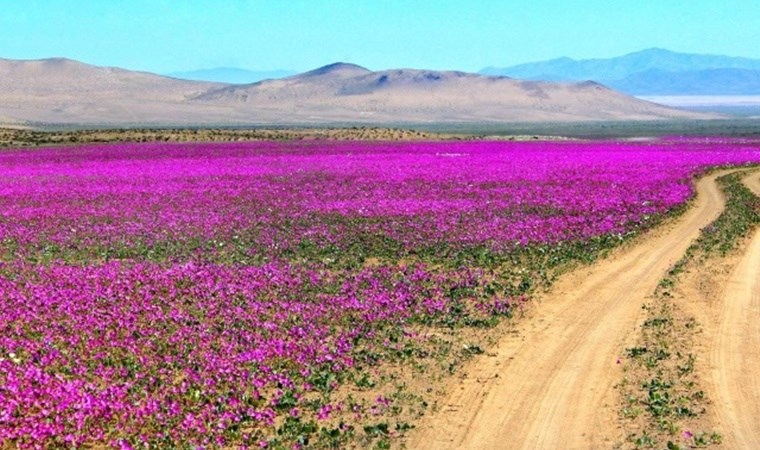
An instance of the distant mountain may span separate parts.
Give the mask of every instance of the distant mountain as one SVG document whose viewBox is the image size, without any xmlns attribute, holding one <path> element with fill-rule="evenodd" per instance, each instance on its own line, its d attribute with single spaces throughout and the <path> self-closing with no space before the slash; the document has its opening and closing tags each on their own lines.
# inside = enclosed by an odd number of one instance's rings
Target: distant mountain
<svg viewBox="0 0 760 450">
<path fill-rule="evenodd" d="M 199 70 L 169 73 L 168 76 L 175 78 L 188 80 L 216 82 L 235 84 L 245 84 L 252 83 L 267 79 L 275 79 L 282 78 L 296 74 L 296 71 L 284 70 L 253 71 L 238 68 L 222 67 L 217 68 L 205 69 Z"/>
<path fill-rule="evenodd" d="M 673 109 L 627 96 L 592 82 L 564 83 L 525 81 L 460 72 L 403 69 L 374 72 L 355 64 L 337 63 L 281 79 L 271 79 L 249 84 L 231 84 L 191 81 L 116 68 L 94 66 L 66 59 L 23 61 L 0 59 L 0 120 L 7 124 L 41 123 L 52 124 L 139 126 L 144 125 L 221 125 L 264 124 L 268 125 L 359 123 L 369 124 L 449 122 L 506 122 L 604 120 L 649 120 L 663 118 L 701 118 L 714 117 Z"/>
<path fill-rule="evenodd" d="M 760 95 L 760 70 L 722 68 L 718 69 L 688 70 L 673 72 L 655 69 L 636 73 L 620 80 L 607 80 L 603 83 L 614 89 L 634 95 Z"/>
<path fill-rule="evenodd" d="M 309 72 L 278 80 L 268 80 L 249 85 L 232 85 L 210 90 L 196 97 L 194 102 L 226 106 L 267 116 L 280 121 L 294 120 L 308 122 L 317 122 L 325 120 L 349 122 L 504 122 L 606 120 L 642 120 L 662 118 L 691 118 L 704 117 L 647 102 L 624 95 L 593 82 L 561 83 L 516 80 L 505 77 L 494 77 L 465 72 L 400 69 L 374 72 L 354 64 L 336 63 Z"/>
<path fill-rule="evenodd" d="M 603 59 L 595 59 L 575 60 L 567 57 L 541 62 L 527 63 L 505 68 L 488 67 L 478 72 L 485 75 L 499 76 L 500 75 L 523 79 L 562 80 L 611 80 L 622 79 L 635 74 L 651 70 L 658 70 L 670 72 L 687 71 L 721 68 L 760 70 L 760 60 L 716 55 L 708 55 L 681 53 L 656 48 L 652 48 L 618 57 Z"/>
<path fill-rule="evenodd" d="M 522 79 L 564 81 L 593 80 L 615 88 L 632 95 L 718 95 L 727 93 L 752 95 L 759 93 L 754 71 L 760 71 L 760 60 L 756 59 L 723 56 L 680 53 L 654 48 L 613 58 L 578 60 L 563 58 L 502 68 L 489 67 L 482 70 L 480 74 L 509 76 Z"/>
<path fill-rule="evenodd" d="M 291 79 L 296 80 L 305 80 L 323 78 L 331 78 L 337 80 L 370 73 L 372 72 L 368 69 L 355 64 L 341 62 L 337 62 L 316 69 L 292 76 Z"/>
</svg>

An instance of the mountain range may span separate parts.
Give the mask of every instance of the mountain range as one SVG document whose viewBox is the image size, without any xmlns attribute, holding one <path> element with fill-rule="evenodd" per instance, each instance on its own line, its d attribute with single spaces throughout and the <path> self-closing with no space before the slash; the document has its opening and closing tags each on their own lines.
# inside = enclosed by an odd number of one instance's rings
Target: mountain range
<svg viewBox="0 0 760 450">
<path fill-rule="evenodd" d="M 506 77 L 461 72 L 405 69 L 374 71 L 352 64 L 338 63 L 281 79 L 266 80 L 250 84 L 234 84 L 193 81 L 110 67 L 98 67 L 63 58 L 38 60 L 0 60 L 0 123 L 11 123 L 139 126 L 144 125 L 207 125 L 391 124 L 446 122 L 497 122 L 672 119 L 705 118 L 713 116 L 674 109 L 627 96 L 593 82 L 553 82 L 517 80 Z"/>
<path fill-rule="evenodd" d="M 492 76 L 507 76 L 516 78 L 534 80 L 573 81 L 592 80 L 631 95 L 760 95 L 760 60 L 727 56 L 680 53 L 662 49 L 653 48 L 614 58 L 577 60 L 565 57 L 546 61 L 523 64 L 504 68 L 489 67 L 482 69 L 479 73 Z"/>
<path fill-rule="evenodd" d="M 653 48 L 613 58 L 576 60 L 566 57 L 502 68 L 486 67 L 477 73 L 492 76 L 507 76 L 518 79 L 552 81 L 594 81 L 630 95 L 645 96 L 713 95 L 717 96 L 734 95 L 760 95 L 760 60 L 756 59 L 713 55 L 682 53 L 657 48 Z M 294 71 L 283 70 L 261 71 L 251 71 L 235 68 L 217 68 L 185 72 L 175 72 L 168 75 L 182 79 L 243 84 L 295 75 Z"/>
</svg>

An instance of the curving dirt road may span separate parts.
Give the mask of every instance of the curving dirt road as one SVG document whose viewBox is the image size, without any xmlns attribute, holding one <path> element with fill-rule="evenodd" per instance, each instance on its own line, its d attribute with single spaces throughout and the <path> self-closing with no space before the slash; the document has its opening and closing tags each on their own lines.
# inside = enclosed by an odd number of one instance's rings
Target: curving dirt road
<svg viewBox="0 0 760 450">
<path fill-rule="evenodd" d="M 724 448 L 733 449 L 760 449 L 760 349 L 760 229 L 756 229 L 738 265 L 734 268 L 724 289 L 718 311 L 710 316 L 715 320 L 705 328 L 710 342 L 709 349 L 710 371 L 707 382 L 708 396 L 714 400 L 714 413 L 723 437 Z M 760 173 L 756 172 L 743 179 L 746 185 L 760 197 Z"/>
<path fill-rule="evenodd" d="M 679 218 L 629 247 L 621 249 L 612 257 L 563 277 L 518 325 L 516 335 L 503 338 L 491 356 L 481 358 L 470 366 L 466 379 L 451 387 L 438 412 L 424 418 L 408 442 L 408 448 L 440 449 L 449 448 L 549 449 L 553 448 L 574 449 L 610 448 L 621 433 L 615 429 L 616 401 L 614 386 L 622 377 L 617 361 L 634 336 L 643 314 L 641 306 L 670 266 L 678 260 L 702 228 L 715 219 L 724 208 L 724 197 L 714 181 L 722 172 L 701 179 L 697 184 L 697 197 L 692 208 Z"/>
</svg>

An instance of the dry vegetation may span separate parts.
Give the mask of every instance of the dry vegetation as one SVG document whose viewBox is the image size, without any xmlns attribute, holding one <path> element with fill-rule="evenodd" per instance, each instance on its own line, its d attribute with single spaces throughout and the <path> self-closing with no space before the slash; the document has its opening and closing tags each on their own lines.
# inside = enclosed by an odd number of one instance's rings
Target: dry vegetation
<svg viewBox="0 0 760 450">
<path fill-rule="evenodd" d="M 0 147 L 24 147 L 46 145 L 121 142 L 216 142 L 274 140 L 382 140 L 387 141 L 408 140 L 436 140 L 467 139 L 468 135 L 434 133 L 407 129 L 372 127 L 355 127 L 351 128 L 315 128 L 249 129 L 117 129 L 49 131 L 19 128 L 0 128 Z"/>
</svg>

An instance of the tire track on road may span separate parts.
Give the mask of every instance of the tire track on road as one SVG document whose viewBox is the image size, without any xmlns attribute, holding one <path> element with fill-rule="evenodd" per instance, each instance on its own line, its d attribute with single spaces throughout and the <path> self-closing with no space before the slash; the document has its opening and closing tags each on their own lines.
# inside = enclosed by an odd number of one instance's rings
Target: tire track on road
<svg viewBox="0 0 760 450">
<path fill-rule="evenodd" d="M 714 415 L 723 435 L 724 449 L 760 449 L 760 359 L 760 227 L 754 233 L 739 262 L 733 270 L 723 290 L 719 310 L 711 317 L 716 320 L 708 328 L 710 371 L 707 384 L 708 395 L 714 402 Z M 760 198 L 760 173 L 754 172 L 742 181 Z"/>
<path fill-rule="evenodd" d="M 544 298 L 538 300 L 532 311 L 516 325 L 517 336 L 502 337 L 492 357 L 481 357 L 469 367 L 468 378 L 451 387 L 438 412 L 425 417 L 408 440 L 409 448 L 474 448 L 531 449 L 552 448 L 575 449 L 609 448 L 619 436 L 615 428 L 617 408 L 614 386 L 622 377 L 616 361 L 637 331 L 642 313 L 641 306 L 667 271 L 682 255 L 703 228 L 715 220 L 724 208 L 725 200 L 715 180 L 726 171 L 704 177 L 696 183 L 697 195 L 691 208 L 669 224 L 651 232 L 629 247 L 617 250 L 612 257 L 564 276 Z"/>
</svg>

